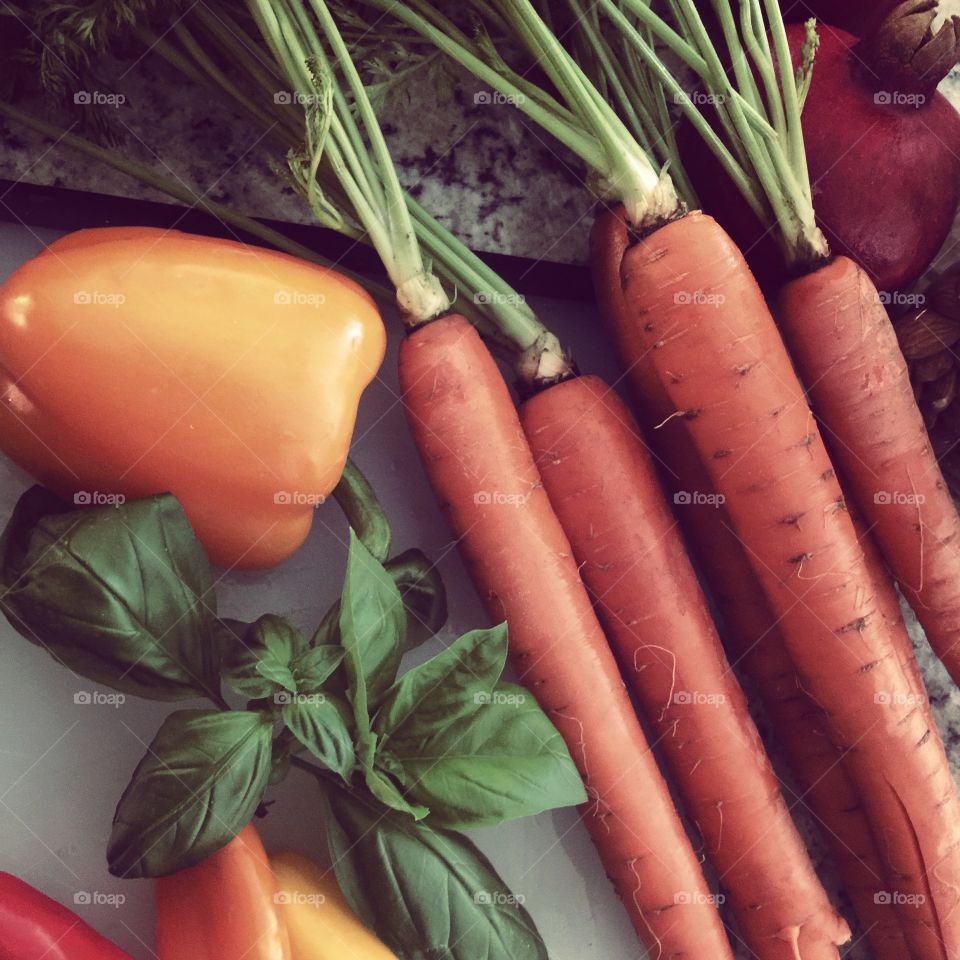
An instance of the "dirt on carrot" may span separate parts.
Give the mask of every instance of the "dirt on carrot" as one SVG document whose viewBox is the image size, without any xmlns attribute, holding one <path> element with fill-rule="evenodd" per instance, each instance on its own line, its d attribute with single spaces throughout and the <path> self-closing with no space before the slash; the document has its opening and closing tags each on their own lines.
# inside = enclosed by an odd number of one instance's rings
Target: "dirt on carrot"
<svg viewBox="0 0 960 960">
<path fill-rule="evenodd" d="M 862 268 L 842 255 L 823 268 L 787 284 L 780 295 L 780 321 L 789 349 L 810 394 L 823 434 L 879 547 L 925 631 L 930 644 L 956 683 L 960 683 L 960 517 L 939 467 L 912 390 L 907 366 L 880 294 Z"/>
</svg>

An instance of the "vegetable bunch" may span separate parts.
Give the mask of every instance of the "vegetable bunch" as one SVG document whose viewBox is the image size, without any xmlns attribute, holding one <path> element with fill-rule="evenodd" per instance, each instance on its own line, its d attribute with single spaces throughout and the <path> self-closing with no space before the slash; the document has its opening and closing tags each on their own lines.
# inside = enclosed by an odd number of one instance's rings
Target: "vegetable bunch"
<svg viewBox="0 0 960 960">
<path fill-rule="evenodd" d="M 506 654 L 506 627 L 468 633 L 435 657 L 398 676 L 403 653 L 436 631 L 444 619 L 443 588 L 424 556 L 408 551 L 383 566 L 353 534 L 342 596 L 309 638 L 282 616 L 266 615 L 249 624 L 219 618 L 208 562 L 176 501 L 168 495 L 78 513 L 36 486 L 22 497 L 2 540 L 3 610 L 17 630 L 76 672 L 122 691 L 158 700 L 209 699 L 214 707 L 178 709 L 164 720 L 117 805 L 108 853 L 110 871 L 121 877 L 162 876 L 200 862 L 235 836 L 259 810 L 265 790 L 293 766 L 311 772 L 319 786 L 318 825 L 324 824 L 338 880 L 355 910 L 401 956 L 415 956 L 425 945 L 450 958 L 487 957 L 494 941 L 518 957 L 546 956 L 531 920 L 479 851 L 457 831 L 582 802 L 585 795 L 564 743 L 531 696 L 500 679 Z M 230 692 L 246 698 L 245 707 L 231 707 Z"/>
</svg>

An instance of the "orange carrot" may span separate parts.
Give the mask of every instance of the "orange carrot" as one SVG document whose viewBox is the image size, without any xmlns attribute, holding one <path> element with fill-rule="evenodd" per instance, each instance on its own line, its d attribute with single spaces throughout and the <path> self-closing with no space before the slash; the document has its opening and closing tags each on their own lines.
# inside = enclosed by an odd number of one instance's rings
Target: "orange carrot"
<svg viewBox="0 0 960 960">
<path fill-rule="evenodd" d="M 638 932 L 654 958 L 731 958 L 730 948 L 703 874 L 635 715 L 613 657 L 579 576 L 570 545 L 551 507 L 505 383 L 495 363 L 473 328 L 462 317 L 450 316 L 416 329 L 402 344 L 399 361 L 401 387 L 408 419 L 426 472 L 492 620 L 509 622 L 512 658 L 520 676 L 562 733 L 582 774 L 592 801 L 581 811 L 605 866 Z"/>
<path fill-rule="evenodd" d="M 640 392 L 661 399 L 663 443 L 684 435 L 693 443 L 714 489 L 725 496 L 725 516 L 747 550 L 749 562 L 777 621 L 804 688 L 823 707 L 831 739 L 839 749 L 848 751 L 848 765 L 884 860 L 889 896 L 894 899 L 911 949 L 924 959 L 960 956 L 960 810 L 942 744 L 925 711 L 909 706 L 914 681 L 900 659 L 902 627 L 887 622 L 870 603 L 873 584 L 832 466 L 789 359 L 758 288 L 737 249 L 712 219 L 693 213 L 640 239 L 624 253 L 620 279 L 629 322 L 618 324 L 617 336 L 632 378 L 653 380 Z"/>
<path fill-rule="evenodd" d="M 776 741 L 796 783 L 800 799 L 815 820 L 829 848 L 842 883 L 878 960 L 911 960 L 896 911 L 883 895 L 886 889 L 882 862 L 856 789 L 842 761 L 842 756 L 827 735 L 822 709 L 804 691 L 768 603 L 758 584 L 743 549 L 721 509 L 692 503 L 677 512 L 720 617 L 723 636 L 735 664 L 741 668 L 761 698 Z M 712 491 L 712 484 L 687 435 L 671 436 L 668 444 L 656 427 L 669 413 L 653 371 L 629 379 L 648 436 L 669 486 L 684 500 L 691 490 Z M 621 207 L 598 215 L 591 233 L 591 261 L 597 298 L 603 313 L 615 330 L 632 322 L 623 294 L 619 268 L 631 241 Z"/>
<path fill-rule="evenodd" d="M 780 298 L 780 319 L 783 332 L 834 456 L 843 471 L 867 523 L 935 651 L 956 683 L 960 683 L 960 517 L 941 473 L 911 387 L 907 368 L 886 310 L 869 276 L 854 262 L 841 255 L 831 263 L 784 286 Z"/>
<path fill-rule="evenodd" d="M 796 829 L 738 683 L 724 655 L 708 606 L 636 425 L 617 394 L 596 377 L 580 377 L 546 389 L 524 404 L 521 419 L 551 502 L 563 526 L 626 677 L 652 729 L 731 903 L 742 937 L 754 955 L 764 960 L 838 958 L 837 945 L 848 941 L 851 932 L 829 902 Z"/>
</svg>

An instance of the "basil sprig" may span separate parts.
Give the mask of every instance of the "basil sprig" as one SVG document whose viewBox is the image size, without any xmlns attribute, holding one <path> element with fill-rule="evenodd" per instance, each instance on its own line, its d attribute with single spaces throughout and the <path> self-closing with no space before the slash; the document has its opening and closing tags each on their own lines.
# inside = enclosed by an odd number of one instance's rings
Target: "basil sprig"
<svg viewBox="0 0 960 960">
<path fill-rule="evenodd" d="M 77 673 L 124 691 L 159 700 L 209 699 L 215 708 L 178 710 L 167 717 L 136 769 L 117 806 L 107 856 L 112 873 L 125 877 L 157 877 L 195 864 L 230 840 L 255 815 L 268 785 L 282 779 L 293 765 L 313 773 L 322 791 L 319 808 L 338 878 L 350 903 L 402 960 L 544 959 L 546 952 L 530 917 L 484 857 L 458 830 L 490 825 L 585 801 L 584 789 L 564 743 L 528 692 L 501 680 L 507 652 L 507 625 L 467 633 L 431 659 L 399 675 L 403 653 L 438 632 L 447 617 L 443 583 L 425 556 L 412 550 L 382 564 L 352 532 L 343 592 L 310 638 L 283 616 L 268 614 L 250 623 L 218 618 L 210 566 L 177 501 L 169 495 L 84 511 L 71 510 L 39 486 L 23 495 L 0 542 L 0 607 L 15 628 Z M 244 708 L 232 709 L 223 690 L 247 700 Z"/>
</svg>

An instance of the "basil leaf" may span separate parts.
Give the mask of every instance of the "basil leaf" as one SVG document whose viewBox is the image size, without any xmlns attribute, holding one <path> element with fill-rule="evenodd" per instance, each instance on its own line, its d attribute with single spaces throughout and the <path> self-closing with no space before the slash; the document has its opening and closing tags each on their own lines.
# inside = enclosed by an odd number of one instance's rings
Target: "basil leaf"
<svg viewBox="0 0 960 960">
<path fill-rule="evenodd" d="M 507 626 L 502 624 L 490 629 L 472 631 L 457 639 L 445 651 L 406 672 L 387 693 L 374 720 L 373 729 L 387 739 L 395 735 L 408 740 L 429 736 L 438 729 L 461 718 L 472 716 L 483 701 L 490 696 L 505 666 L 507 655 Z"/>
<path fill-rule="evenodd" d="M 409 801 L 429 807 L 434 822 L 457 830 L 486 826 L 586 801 L 584 787 L 564 742 L 532 696 L 521 687 L 496 682 L 504 667 L 507 651 L 506 624 L 487 630 L 474 631 L 461 637 L 443 653 L 406 673 L 389 692 L 372 728 L 380 735 L 379 760 L 393 771 Z"/>
<path fill-rule="evenodd" d="M 350 713 L 346 704 L 321 694 L 295 696 L 282 707 L 282 720 L 294 735 L 324 766 L 340 775 L 345 781 L 349 781 L 356 763 L 352 736 L 346 720 Z"/>
<path fill-rule="evenodd" d="M 289 667 L 272 659 L 265 659 L 256 663 L 256 673 L 262 678 L 267 681 L 271 688 L 281 688 L 290 693 L 297 693 L 297 688 L 294 676 Z M 273 689 L 274 694 L 278 696 L 278 691 Z M 267 694 L 260 694 L 261 698 Z M 253 694 L 254 698 L 258 696 Z"/>
<path fill-rule="evenodd" d="M 266 715 L 253 712 L 186 710 L 169 714 L 137 767 L 117 806 L 107 853 L 110 872 L 122 878 L 158 877 L 196 864 L 233 838 L 253 816 L 271 773 L 272 724 Z"/>
<path fill-rule="evenodd" d="M 582 780 L 559 733 L 534 699 L 523 687 L 500 683 L 473 714 L 438 728 L 426 737 L 391 736 L 388 751 L 404 770 L 401 782 L 409 799 L 428 806 L 436 823 L 454 830 L 490 826 L 557 808 L 579 805 L 587 800 Z"/>
<path fill-rule="evenodd" d="M 384 772 L 375 768 L 367 768 L 364 772 L 365 782 L 372 795 L 387 807 L 395 811 L 412 816 L 416 820 L 421 820 L 430 813 L 428 808 L 418 805 L 413 805 L 408 802 L 398 788 Z"/>
<path fill-rule="evenodd" d="M 14 628 L 29 640 L 40 645 L 70 669 L 103 684 L 150 699 L 169 700 L 219 695 L 218 665 L 214 640 L 215 601 L 208 560 L 176 499 L 168 494 L 108 507 L 72 511 L 41 487 L 33 487 L 22 496 L 0 542 L 3 588 L 0 605 Z"/>
<path fill-rule="evenodd" d="M 351 542 L 341 603 L 339 622 L 341 643 L 345 651 L 345 662 L 358 727 L 362 737 L 369 728 L 368 710 L 376 705 L 393 682 L 404 650 L 406 622 L 402 601 L 395 583 L 351 530 Z"/>
<path fill-rule="evenodd" d="M 481 852 L 468 839 L 455 833 L 431 828 L 426 822 L 384 810 L 355 791 L 330 790 L 325 798 L 328 842 L 337 880 L 355 912 L 402 960 L 549 960 L 546 948 L 520 898 L 513 895 Z"/>
<path fill-rule="evenodd" d="M 255 699 L 269 697 L 281 689 L 297 692 L 290 664 L 307 649 L 307 642 L 299 629 L 283 617 L 275 615 L 264 615 L 251 624 L 242 624 L 237 621 L 220 620 L 221 671 L 225 681 L 236 693 Z"/>
<path fill-rule="evenodd" d="M 407 628 L 406 647 L 411 649 L 423 643 L 437 633 L 447 620 L 447 601 L 445 589 L 439 572 L 424 554 L 419 549 L 410 549 L 388 561 L 384 567 L 394 580 L 399 590 L 407 614 Z"/>
<path fill-rule="evenodd" d="M 319 692 L 343 660 L 344 650 L 337 644 L 320 644 L 303 654 L 291 665 L 298 691 L 308 694 Z"/>
</svg>

